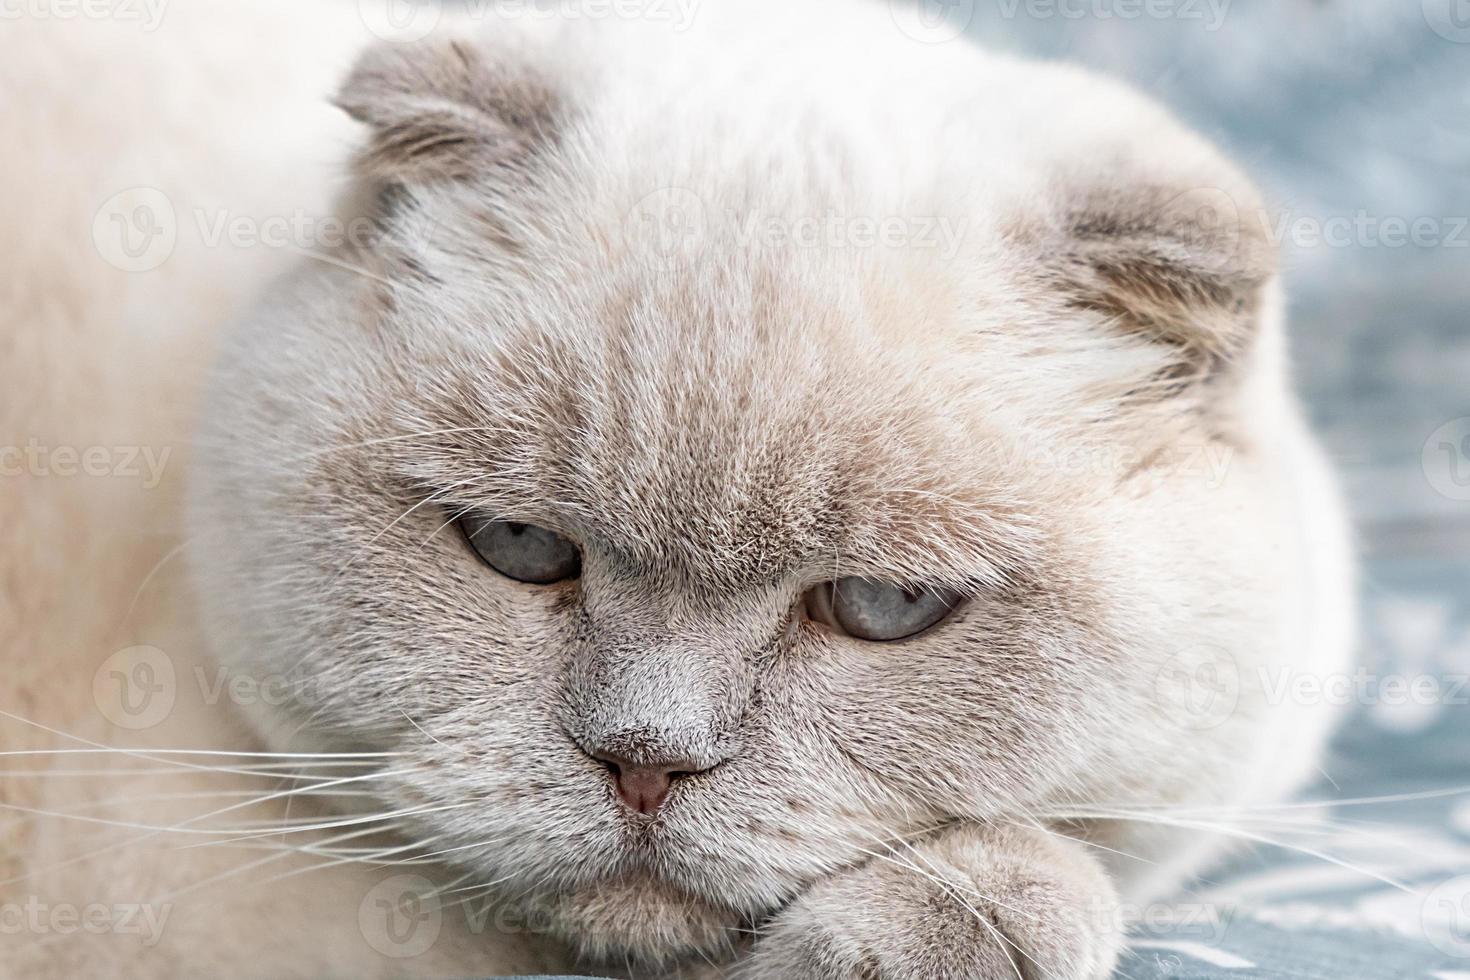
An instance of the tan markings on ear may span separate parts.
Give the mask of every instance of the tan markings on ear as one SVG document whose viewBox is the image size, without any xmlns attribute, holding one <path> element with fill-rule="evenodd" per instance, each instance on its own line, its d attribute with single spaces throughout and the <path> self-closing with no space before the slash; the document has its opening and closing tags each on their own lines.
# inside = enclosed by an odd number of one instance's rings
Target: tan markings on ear
<svg viewBox="0 0 1470 980">
<path fill-rule="evenodd" d="M 1075 202 L 1063 213 L 1061 263 L 1055 270 L 1072 306 L 1098 311 L 1112 318 L 1120 329 L 1136 331 L 1181 349 L 1180 375 L 1205 375 L 1244 352 L 1255 336 L 1263 290 L 1275 273 L 1275 260 L 1255 193 L 1243 185 L 1233 189 L 1135 186 L 1090 193 Z"/>
<path fill-rule="evenodd" d="M 468 178 L 504 163 L 516 161 L 553 132 L 558 100 L 539 74 L 509 54 L 473 41 L 455 40 L 405 45 L 383 43 L 368 50 L 359 60 L 337 96 L 336 103 L 352 117 L 372 127 L 372 135 L 358 165 L 369 176 L 403 181 Z"/>
</svg>

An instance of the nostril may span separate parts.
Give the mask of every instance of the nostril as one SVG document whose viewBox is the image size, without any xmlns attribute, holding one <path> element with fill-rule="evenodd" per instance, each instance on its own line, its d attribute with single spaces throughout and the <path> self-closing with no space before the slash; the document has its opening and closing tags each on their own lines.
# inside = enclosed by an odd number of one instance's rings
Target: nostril
<svg viewBox="0 0 1470 980">
<path fill-rule="evenodd" d="M 639 767 L 621 767 L 615 778 L 619 796 L 630 809 L 646 815 L 653 815 L 661 808 L 667 798 L 671 785 L 671 776 L 662 770 Z"/>
<path fill-rule="evenodd" d="M 674 779 L 702 771 L 683 760 L 673 765 L 640 764 L 610 753 L 596 752 L 591 755 L 606 766 L 612 776 L 617 793 L 623 804 L 635 812 L 650 816 L 656 814 L 666 801 Z"/>
</svg>

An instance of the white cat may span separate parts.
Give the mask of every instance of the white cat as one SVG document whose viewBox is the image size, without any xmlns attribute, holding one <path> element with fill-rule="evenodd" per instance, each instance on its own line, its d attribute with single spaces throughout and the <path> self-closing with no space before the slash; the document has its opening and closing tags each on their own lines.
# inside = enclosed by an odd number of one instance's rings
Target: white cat
<svg viewBox="0 0 1470 980">
<path fill-rule="evenodd" d="M 22 679 L 21 715 L 102 745 L 139 748 L 113 764 L 178 766 L 172 748 L 276 752 L 172 774 L 148 820 L 86 783 L 106 819 L 155 830 L 96 859 L 73 821 L 36 819 L 12 851 L 21 891 L 73 902 L 117 888 L 172 915 L 152 945 L 48 934 L 22 950 L 61 970 L 252 975 L 482 974 L 572 968 L 624 976 L 1106 978 L 1120 950 L 1119 909 L 1164 898 L 1219 850 L 1220 839 L 1162 813 L 1278 799 L 1310 772 L 1331 714 L 1275 695 L 1280 674 L 1340 671 L 1350 650 L 1350 563 L 1337 491 L 1288 391 L 1280 296 L 1254 190 L 1219 154 L 1136 93 L 1084 72 L 915 40 L 886 4 L 841 4 L 704 3 L 679 26 L 653 16 L 478 18 L 366 49 L 337 95 L 362 135 L 310 125 L 310 95 L 356 38 L 336 6 L 287 20 L 313 68 L 271 75 L 272 45 L 227 43 L 222 64 L 194 53 L 127 97 L 165 107 L 169 85 L 241 69 L 244 94 L 216 96 L 229 123 L 195 145 L 163 126 L 128 133 L 139 150 L 186 144 L 190 179 L 260 187 L 259 162 L 324 164 L 360 140 L 348 193 L 328 212 L 329 179 L 305 178 L 259 207 L 313 206 L 348 233 L 320 241 L 224 337 L 188 462 L 187 581 L 155 542 L 126 541 L 116 565 L 74 554 L 36 559 L 35 597 L 16 617 L 50 644 L 74 634 L 87 652 Z M 108 359 L 106 287 L 47 275 L 19 320 L 31 371 L 67 374 L 50 304 L 77 304 L 83 361 L 110 386 L 133 364 L 154 376 L 284 257 L 244 244 L 209 250 L 210 214 L 188 188 L 168 194 L 182 244 L 147 295 L 175 296 L 154 333 Z M 142 732 L 92 731 L 74 680 L 129 642 L 109 671 L 166 670 L 172 708 Z M 21 534 L 42 534 L 51 514 L 95 533 L 143 514 L 170 530 L 179 515 L 178 472 L 147 498 L 22 496 Z M 234 886 L 244 829 L 219 832 L 226 846 L 178 851 L 176 837 L 215 826 L 233 791 L 251 800 L 248 815 L 277 835 L 279 884 Z M 427 943 L 387 941 L 369 921 L 406 874 L 425 885 L 437 919 Z M 231 29 L 184 5 L 164 27 L 189 44 Z M 131 431 L 151 443 L 193 415 L 141 409 Z M 463 895 L 520 924 L 497 930 L 450 912 Z M 82 418 L 146 400 L 88 391 Z M 14 806 L 66 811 L 46 780 Z M 225 8 L 240 25 L 280 23 L 281 10 Z M 35 175 L 56 196 L 79 195 L 78 179 Z M 75 746 L 30 726 L 27 746 Z M 192 368 L 160 382 L 187 399 Z M 96 134 L 65 129 L 59 141 L 87 146 Z"/>
</svg>

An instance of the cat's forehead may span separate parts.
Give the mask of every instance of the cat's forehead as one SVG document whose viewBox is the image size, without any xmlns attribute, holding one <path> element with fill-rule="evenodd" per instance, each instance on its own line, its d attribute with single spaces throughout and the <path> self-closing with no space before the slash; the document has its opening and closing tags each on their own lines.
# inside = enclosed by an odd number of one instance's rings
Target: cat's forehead
<svg viewBox="0 0 1470 980">
<path fill-rule="evenodd" d="M 1032 539 L 1031 519 L 1015 506 L 1017 488 L 1005 468 L 976 462 L 1005 455 L 1004 435 L 965 405 L 976 393 L 932 348 L 885 319 L 902 313 L 867 288 L 813 283 L 776 267 L 732 264 L 705 275 L 656 275 L 605 293 L 575 310 L 575 322 L 521 326 L 482 358 L 456 358 L 435 402 L 406 424 L 455 432 L 424 482 L 473 487 L 453 499 L 521 519 L 541 520 L 591 538 L 636 562 L 726 582 L 769 580 L 817 563 L 920 579 L 975 580 L 1019 564 Z"/>
</svg>

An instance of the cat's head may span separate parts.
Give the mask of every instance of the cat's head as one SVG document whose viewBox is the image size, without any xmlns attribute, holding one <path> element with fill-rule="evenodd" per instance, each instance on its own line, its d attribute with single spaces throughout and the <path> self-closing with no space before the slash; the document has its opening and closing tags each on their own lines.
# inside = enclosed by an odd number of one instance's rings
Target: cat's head
<svg viewBox="0 0 1470 980">
<path fill-rule="evenodd" d="M 719 947 L 831 869 L 860 860 L 891 836 L 1142 786 L 1211 752 L 1218 734 L 1176 723 L 1157 682 L 1164 664 L 1254 642 L 1249 632 L 1253 431 L 1242 410 L 1270 314 L 1270 256 L 1245 216 L 1254 199 L 1240 177 L 1202 143 L 1132 93 L 1076 71 L 912 44 L 881 18 L 773 44 L 715 30 L 713 41 L 622 27 L 492 40 L 483 35 L 370 50 L 345 84 L 340 103 L 367 128 L 354 179 L 381 238 L 304 264 L 231 338 L 214 382 L 193 510 L 196 579 L 217 654 L 234 671 L 291 678 L 300 696 L 259 710 L 258 724 L 277 744 L 400 752 L 374 787 L 408 833 L 479 881 L 547 907 L 553 929 L 588 953 L 656 957 Z"/>
</svg>

